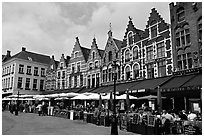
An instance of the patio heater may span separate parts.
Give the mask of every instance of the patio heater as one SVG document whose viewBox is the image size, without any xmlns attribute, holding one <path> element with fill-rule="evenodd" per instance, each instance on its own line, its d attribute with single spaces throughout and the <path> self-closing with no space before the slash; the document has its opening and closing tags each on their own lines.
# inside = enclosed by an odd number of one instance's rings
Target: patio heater
<svg viewBox="0 0 204 137">
<path fill-rule="evenodd" d="M 112 65 L 114 73 L 114 78 L 113 76 L 114 80 L 114 93 L 113 108 L 113 115 L 111 123 L 111 135 L 118 135 L 117 119 L 116 114 L 116 77 L 117 73 L 116 72 L 116 67 L 119 65 L 117 65 L 115 60 L 114 60 Z"/>
</svg>

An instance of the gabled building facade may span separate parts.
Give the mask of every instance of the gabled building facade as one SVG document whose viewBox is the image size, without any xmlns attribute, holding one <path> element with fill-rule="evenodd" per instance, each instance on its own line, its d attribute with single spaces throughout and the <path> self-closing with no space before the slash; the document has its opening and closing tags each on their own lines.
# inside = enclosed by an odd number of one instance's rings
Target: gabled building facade
<svg viewBox="0 0 204 137">
<path fill-rule="evenodd" d="M 177 71 L 183 70 L 187 70 L 193 68 L 197 68 L 202 66 L 202 3 L 200 2 L 177 2 L 175 6 L 174 3 L 170 3 L 170 8 L 171 28 L 171 32 L 173 47 L 174 65 Z"/>
<path fill-rule="evenodd" d="M 116 61 L 116 63 L 118 67 L 116 69 L 117 76 L 116 77 L 117 81 L 121 79 L 120 75 L 121 69 L 121 62 L 120 64 L 121 56 L 121 49 L 122 41 L 115 38 L 113 38 L 112 34 L 112 30 L 110 29 L 108 33 L 108 40 L 107 40 L 103 56 L 102 57 L 102 85 L 106 85 L 113 84 L 114 79 L 113 78 L 114 69 L 113 68 L 113 61 Z"/>
<path fill-rule="evenodd" d="M 148 19 L 146 27 L 144 31 L 135 28 L 132 22 L 132 18 L 129 17 L 129 21 L 125 34 L 123 41 L 123 44 L 121 49 L 122 59 L 121 57 L 122 67 L 122 76 L 124 80 L 131 80 L 144 79 L 144 78 L 148 79 L 170 75 L 171 75 L 173 70 L 172 49 L 170 35 L 170 26 L 166 23 L 165 22 L 158 13 L 154 7 L 151 11 L 149 19 Z"/>
<path fill-rule="evenodd" d="M 98 49 L 98 47 L 96 42 L 96 38 L 94 37 L 91 47 L 90 53 L 87 61 L 87 88 L 90 88 L 99 87 L 101 83 L 101 67 L 102 55 L 103 57 L 104 50 Z"/>
<path fill-rule="evenodd" d="M 56 61 L 54 58 L 54 54 L 51 59 L 48 67 L 46 73 L 45 87 L 46 91 L 53 91 L 57 89 L 56 82 L 57 84 L 57 70 L 59 62 L 60 61 Z"/>
<path fill-rule="evenodd" d="M 74 47 L 72 51 L 70 60 L 68 65 L 67 72 L 67 80 L 68 88 L 76 88 L 85 87 L 87 82 L 86 83 L 87 71 L 87 62 L 90 51 L 90 49 L 83 47 L 80 45 L 78 37 L 76 37 L 76 41 Z"/>
<path fill-rule="evenodd" d="M 45 91 L 45 74 L 48 67 L 50 61 L 50 57 L 45 55 L 35 53 L 27 51 L 26 52 L 26 48 L 22 47 L 22 51 L 12 56 L 10 55 L 10 51 L 8 51 L 7 55 L 4 59 L 2 63 L 2 89 L 4 93 L 8 93 L 17 94 L 19 90 L 20 95 L 21 94 L 39 94 L 43 92 L 41 91 Z"/>
<path fill-rule="evenodd" d="M 67 74 L 67 70 L 70 59 L 70 58 L 68 55 L 65 59 L 64 54 L 62 54 L 61 58 L 57 67 L 57 72 L 56 72 L 57 74 L 56 87 L 57 85 L 56 89 L 60 89 L 64 90 L 62 89 L 67 89 L 68 87 L 67 80 L 68 78 L 66 74 Z"/>
</svg>

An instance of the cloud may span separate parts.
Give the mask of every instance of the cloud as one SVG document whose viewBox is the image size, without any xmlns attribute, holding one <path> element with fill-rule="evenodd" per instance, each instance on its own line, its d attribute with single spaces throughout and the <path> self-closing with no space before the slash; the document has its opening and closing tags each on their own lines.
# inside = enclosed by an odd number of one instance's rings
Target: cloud
<svg viewBox="0 0 204 137">
<path fill-rule="evenodd" d="M 3 41 L 2 51 L 5 55 L 6 50 L 11 50 L 12 54 L 16 53 L 20 51 L 22 46 L 26 46 L 27 50 L 36 52 L 48 55 L 55 55 L 55 58 L 59 60 L 63 52 L 66 55 L 70 55 L 74 45 L 75 41 L 75 37 L 78 36 L 81 44 L 83 46 L 90 48 L 94 36 L 95 34 L 99 49 L 100 48 L 104 50 L 107 38 L 107 33 L 109 29 L 109 23 L 111 22 L 112 25 L 113 35 L 115 37 L 122 40 L 127 26 L 128 20 L 128 16 L 132 17 L 135 26 L 140 29 L 144 29 L 149 16 L 149 12 L 151 11 L 151 8 L 155 7 L 163 18 L 169 22 L 169 18 L 168 3 L 157 3 L 159 2 L 151 3 L 104 3 L 77 3 L 61 3 L 63 2 L 57 3 L 21 3 L 10 3 L 12 2 L 6 3 L 4 1 L 2 8 L 2 43 Z"/>
</svg>

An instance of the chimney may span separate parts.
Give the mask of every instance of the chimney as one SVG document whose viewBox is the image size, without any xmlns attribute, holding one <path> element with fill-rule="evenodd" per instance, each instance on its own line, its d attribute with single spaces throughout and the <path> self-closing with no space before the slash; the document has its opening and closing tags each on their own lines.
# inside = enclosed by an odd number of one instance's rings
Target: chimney
<svg viewBox="0 0 204 137">
<path fill-rule="evenodd" d="M 52 55 L 52 59 L 54 60 L 54 55 Z"/>
<path fill-rule="evenodd" d="M 11 53 L 10 55 L 11 51 L 7 50 L 7 57 L 11 57 Z"/>
<path fill-rule="evenodd" d="M 66 56 L 66 59 L 69 60 L 70 58 L 70 56 Z"/>
<path fill-rule="evenodd" d="M 22 47 L 22 51 L 26 51 L 26 48 L 24 47 Z"/>
</svg>

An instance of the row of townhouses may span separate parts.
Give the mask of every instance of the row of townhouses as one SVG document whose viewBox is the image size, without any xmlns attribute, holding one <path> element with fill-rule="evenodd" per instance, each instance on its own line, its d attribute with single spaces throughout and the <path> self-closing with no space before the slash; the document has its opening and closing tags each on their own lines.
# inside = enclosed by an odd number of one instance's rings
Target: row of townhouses
<svg viewBox="0 0 204 137">
<path fill-rule="evenodd" d="M 171 76 L 176 72 L 202 67 L 202 4 L 193 2 L 178 2 L 175 6 L 173 2 L 169 4 L 170 10 L 170 24 L 166 23 L 164 19 L 160 15 L 155 8 L 152 8 L 144 31 L 137 28 L 132 18 L 129 16 L 123 39 L 116 39 L 110 26 L 107 36 L 107 42 L 105 43 L 105 49 L 98 49 L 97 40 L 94 36 L 92 43 L 90 42 L 91 47 L 82 46 L 78 37 L 77 36 L 70 57 L 62 53 L 60 61 L 56 61 L 53 55 L 49 56 L 27 51 L 25 47 L 22 48 L 22 51 L 12 56 L 10 51 L 7 51 L 7 54 L 2 56 L 2 84 L 3 94 L 11 93 L 16 95 L 19 90 L 23 94 L 43 94 L 43 92 L 66 91 L 75 92 L 82 90 L 89 91 L 113 85 L 114 77 L 117 81 L 116 84 L 145 80 L 154 79 Z M 116 73 L 115 78 L 114 73 Z"/>
</svg>

